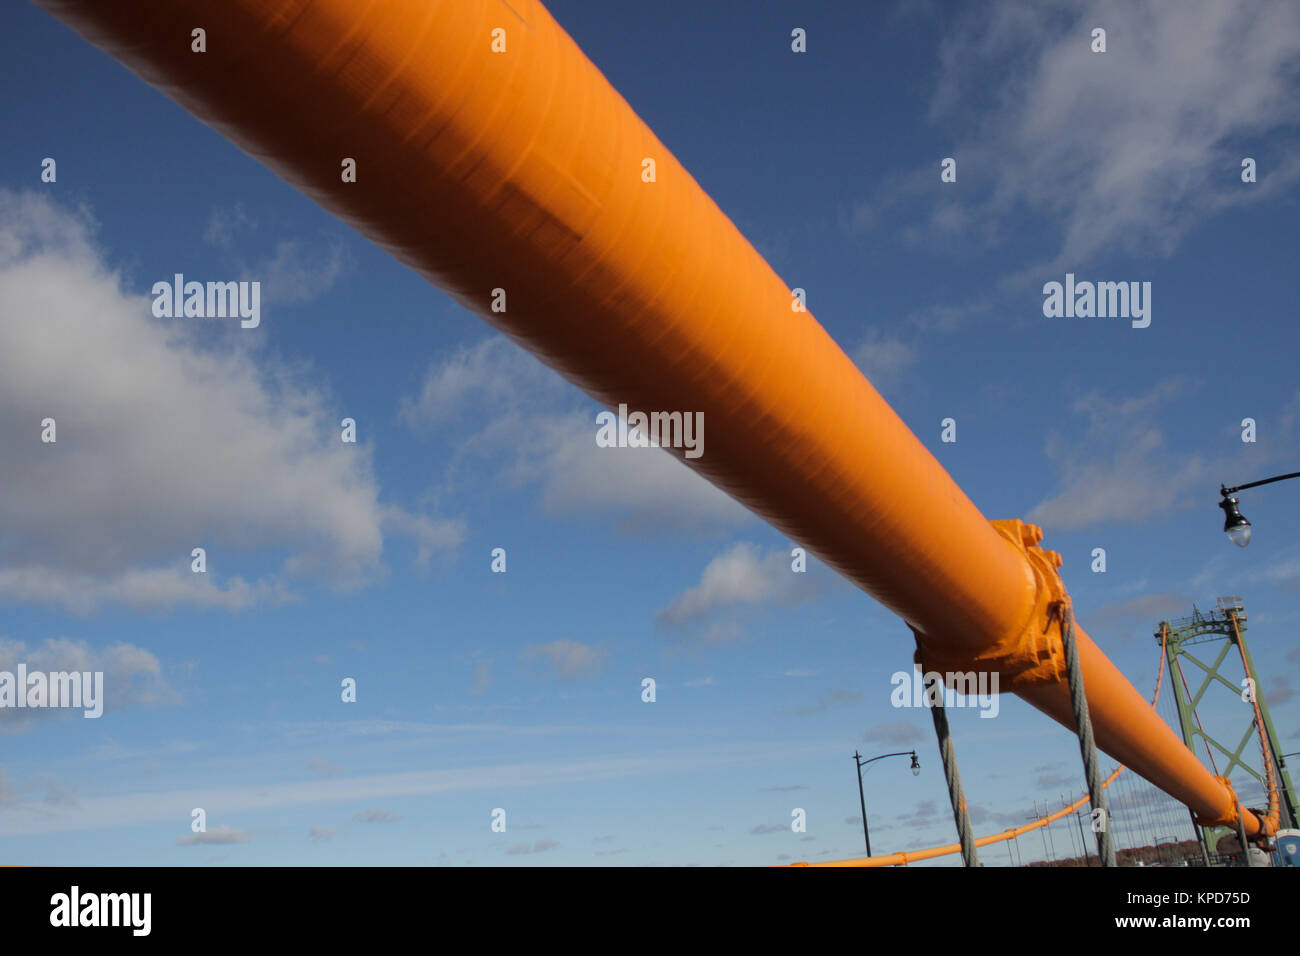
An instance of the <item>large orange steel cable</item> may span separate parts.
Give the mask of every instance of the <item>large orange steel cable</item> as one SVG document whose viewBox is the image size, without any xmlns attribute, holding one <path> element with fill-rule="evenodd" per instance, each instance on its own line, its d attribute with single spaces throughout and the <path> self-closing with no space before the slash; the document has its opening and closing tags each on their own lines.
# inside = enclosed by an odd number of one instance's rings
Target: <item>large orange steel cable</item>
<svg viewBox="0 0 1300 956">
<path fill-rule="evenodd" d="M 1047 623 L 1065 592 L 1035 529 L 1016 522 L 989 523 L 811 315 L 797 309 L 787 286 L 536 0 L 36 0 L 72 28 L 609 407 L 703 413 L 708 428 L 704 455 L 686 463 L 895 611 L 912 627 L 928 662 L 941 670 L 997 670 L 1007 688 L 1073 730 L 1069 695 Z M 1081 629 L 1079 652 L 1098 747 L 1192 808 L 1204 822 L 1230 824 L 1237 818 L 1231 787 L 1210 775 Z M 343 182 L 341 165 L 355 160 L 356 182 Z M 506 311 L 491 310 L 496 289 L 505 291 Z M 205 29 L 205 53 L 194 52 L 192 35 Z M 1261 821 L 1246 811 L 1245 830 L 1257 835 Z"/>
</svg>

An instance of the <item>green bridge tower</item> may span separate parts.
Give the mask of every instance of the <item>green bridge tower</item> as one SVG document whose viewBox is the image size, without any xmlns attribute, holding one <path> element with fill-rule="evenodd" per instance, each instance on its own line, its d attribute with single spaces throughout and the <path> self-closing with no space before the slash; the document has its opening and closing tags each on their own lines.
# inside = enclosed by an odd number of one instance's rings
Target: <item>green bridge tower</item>
<svg viewBox="0 0 1300 956">
<path fill-rule="evenodd" d="M 1270 716 L 1260 680 L 1244 636 L 1247 616 L 1241 597 L 1219 597 L 1216 610 L 1204 613 L 1193 607 L 1193 616 L 1160 622 L 1155 631 L 1156 642 L 1165 642 L 1165 652 L 1184 742 L 1193 752 L 1197 751 L 1197 738 L 1226 758 L 1226 764 L 1215 772 L 1227 778 L 1236 767 L 1256 780 L 1267 790 L 1267 774 L 1264 765 L 1258 770 L 1242 758 L 1252 743 L 1259 739 L 1255 708 L 1250 705 L 1250 691 L 1257 703 L 1268 754 L 1275 769 L 1281 808 L 1281 827 L 1294 829 L 1297 824 L 1296 794 L 1289 777 L 1281 747 Z M 1197 709 L 1209 689 L 1214 686 L 1225 688 L 1243 702 L 1244 731 L 1232 748 L 1209 735 L 1201 724 Z M 1220 671 L 1234 646 L 1238 649 L 1244 677 L 1236 684 Z M 1184 660 L 1199 668 L 1200 682 L 1194 693 L 1183 667 Z M 1190 648 L 1208 645 L 1202 653 L 1207 657 L 1215 644 L 1221 644 L 1212 662 L 1208 663 L 1193 654 Z M 1209 852 L 1205 834 L 1197 827 L 1203 850 Z M 1210 752 L 1211 767 L 1218 764 Z"/>
</svg>

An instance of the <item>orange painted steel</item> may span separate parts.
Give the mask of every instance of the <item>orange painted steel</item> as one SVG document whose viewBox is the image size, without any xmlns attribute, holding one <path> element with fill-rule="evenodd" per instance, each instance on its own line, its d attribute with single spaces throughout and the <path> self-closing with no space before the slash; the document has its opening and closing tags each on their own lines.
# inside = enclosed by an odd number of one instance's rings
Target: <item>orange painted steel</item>
<svg viewBox="0 0 1300 956">
<path fill-rule="evenodd" d="M 997 668 L 1008 687 L 1069 728 L 1073 719 L 1046 613 L 1064 593 L 1049 557 L 1007 522 L 991 525 L 807 310 L 798 312 L 790 290 L 537 0 L 38 0 L 39 4 L 315 200 L 611 408 L 703 412 L 707 428 L 704 455 L 686 463 L 891 608 L 914 629 L 926 660 Z M 1081 629 L 1080 650 L 1098 745 L 1212 822 L 1235 820 L 1234 797 L 1202 767 Z M 494 289 L 505 289 L 507 312 L 491 311 Z M 205 29 L 206 52 L 192 52 L 193 29 Z M 344 159 L 355 160 L 356 182 L 342 181 Z"/>
</svg>

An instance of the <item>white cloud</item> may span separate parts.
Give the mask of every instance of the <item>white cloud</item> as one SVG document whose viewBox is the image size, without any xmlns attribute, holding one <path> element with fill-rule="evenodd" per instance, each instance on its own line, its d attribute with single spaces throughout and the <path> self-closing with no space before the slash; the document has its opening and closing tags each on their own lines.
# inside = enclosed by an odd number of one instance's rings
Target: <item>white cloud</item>
<svg viewBox="0 0 1300 956">
<path fill-rule="evenodd" d="M 555 402 L 565 394 L 567 387 L 563 379 L 504 336 L 497 335 L 480 341 L 471 347 L 463 347 L 442 360 L 431 364 L 426 373 L 418 396 L 402 400 L 401 412 L 403 419 L 412 426 L 427 426 L 456 419 L 471 405 L 479 407 L 519 406 L 528 401 Z"/>
<path fill-rule="evenodd" d="M 177 568 L 127 569 L 117 573 L 85 574 L 63 571 L 53 565 L 29 565 L 16 568 L 0 568 L 0 595 L 14 600 L 61 605 L 75 612 L 84 613 L 106 603 L 119 603 L 138 609 L 161 609 L 182 605 L 238 611 L 256 604 L 271 605 L 287 603 L 295 599 L 282 583 L 266 580 L 250 583 L 239 577 L 226 578 L 220 585 L 208 575 L 194 574 L 188 566 Z"/>
<path fill-rule="evenodd" d="M 86 643 L 63 638 L 45 640 L 44 644 L 29 648 L 24 642 L 0 638 L 0 671 L 15 672 L 18 663 L 25 663 L 28 672 L 103 672 L 103 712 L 135 706 L 154 706 L 178 703 L 180 698 L 163 677 L 160 661 L 152 653 L 134 645 L 121 643 L 101 649 L 93 649 Z M 60 708 L 26 709 L 2 708 L 0 712 L 0 733 L 17 733 L 30 728 L 30 720 L 70 715 L 82 718 L 82 710 Z"/>
<path fill-rule="evenodd" d="M 896 337 L 887 336 L 878 329 L 872 328 L 850 355 L 853 361 L 876 389 L 883 392 L 893 388 L 900 383 L 905 372 L 913 366 L 917 359 L 916 350 Z"/>
<path fill-rule="evenodd" d="M 427 515 L 412 513 L 400 507 L 391 506 L 383 510 L 381 527 L 387 532 L 410 537 L 416 545 L 415 563 L 417 567 L 426 567 L 435 553 L 447 553 L 456 550 L 463 543 L 466 532 L 465 522 L 459 519 L 435 519 Z"/>
<path fill-rule="evenodd" d="M 698 584 L 682 593 L 656 616 L 660 623 L 675 627 L 682 627 L 704 623 L 721 610 L 737 607 L 767 604 L 795 604 L 810 600 L 824 591 L 827 582 L 821 566 L 810 559 L 807 572 L 795 573 L 791 566 L 792 559 L 788 551 L 774 550 L 764 556 L 756 546 L 742 542 L 711 560 L 703 571 Z M 709 630 L 707 639 L 713 642 L 735 635 L 735 627 Z"/>
<path fill-rule="evenodd" d="M 954 23 L 940 50 L 941 71 L 931 115 L 946 128 L 965 123 L 970 131 L 952 151 L 967 182 L 993 177 L 986 194 L 965 219 L 971 225 L 986 224 L 1019 208 L 1029 208 L 1062 227 L 1061 246 L 1051 270 L 1120 246 L 1135 252 L 1170 252 L 1185 232 L 1222 209 L 1264 199 L 1300 177 L 1300 163 L 1286 147 L 1258 155 L 1261 135 L 1287 129 L 1300 117 L 1297 72 L 1300 61 L 1300 5 L 1259 0 L 1186 0 L 1137 4 L 1115 0 L 1051 5 L 1014 0 L 971 9 Z M 1249 187 L 1240 182 L 1240 160 L 1254 155 L 1265 172 Z M 1107 53 L 1094 55 L 1089 48 L 1092 27 L 1107 29 Z M 963 223 L 951 217 L 931 225 L 959 229 Z"/>
<path fill-rule="evenodd" d="M 342 587 L 360 585 L 380 572 L 384 528 L 415 536 L 422 556 L 459 543 L 460 527 L 381 505 L 367 447 L 340 443 L 336 415 L 323 391 L 257 353 L 255 334 L 201 320 L 156 320 L 148 296 L 129 293 L 92 244 L 92 222 L 37 195 L 0 192 L 0 445 L 0 487 L 0 599 L 45 601 L 83 610 L 110 602 L 152 607 L 184 604 L 232 609 L 288 599 L 286 587 L 275 579 L 238 574 L 242 556 L 262 548 L 287 553 L 286 573 L 318 575 Z M 188 568 L 192 547 L 208 549 L 209 574 L 195 575 Z M 57 443 L 41 443 L 41 420 L 57 420 Z"/>
</svg>

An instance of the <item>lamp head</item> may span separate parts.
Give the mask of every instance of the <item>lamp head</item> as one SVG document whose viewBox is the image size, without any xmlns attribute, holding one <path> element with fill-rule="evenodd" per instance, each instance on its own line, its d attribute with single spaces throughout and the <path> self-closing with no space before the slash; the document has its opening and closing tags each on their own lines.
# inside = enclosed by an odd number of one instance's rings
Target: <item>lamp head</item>
<svg viewBox="0 0 1300 956">
<path fill-rule="evenodd" d="M 1225 495 L 1218 505 L 1225 512 L 1224 530 L 1235 545 L 1244 548 L 1249 544 L 1252 532 L 1251 524 L 1241 513 L 1239 509 L 1239 499 Z"/>
<path fill-rule="evenodd" d="M 914 776 L 919 775 L 921 769 L 915 752 L 912 753 L 911 771 Z"/>
</svg>

